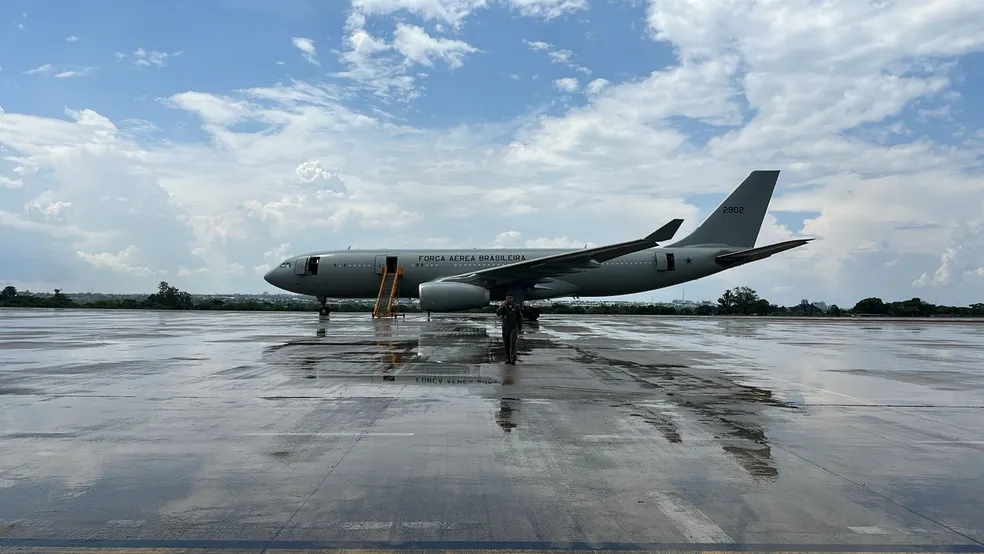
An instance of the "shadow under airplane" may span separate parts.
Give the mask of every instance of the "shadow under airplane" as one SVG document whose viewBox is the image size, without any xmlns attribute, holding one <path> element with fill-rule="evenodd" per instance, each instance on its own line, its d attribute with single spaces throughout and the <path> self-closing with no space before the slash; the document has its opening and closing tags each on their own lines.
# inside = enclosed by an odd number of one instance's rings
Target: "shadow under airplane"
<svg viewBox="0 0 984 554">
<path fill-rule="evenodd" d="M 602 373 L 618 371 L 637 381 L 642 388 L 653 390 L 655 396 L 663 396 L 667 402 L 696 415 L 698 420 L 712 430 L 723 451 L 727 453 L 752 477 L 771 480 L 778 477 L 778 470 L 764 426 L 765 411 L 771 408 L 798 409 L 797 405 L 775 399 L 771 390 L 739 383 L 735 377 L 719 372 L 710 373 L 706 368 L 697 373 L 682 365 L 641 363 L 612 356 L 604 356 L 575 347 L 577 354 L 575 360 Z M 640 418 L 654 427 L 670 443 L 682 444 L 687 442 L 673 418 L 632 401 L 611 405 L 618 408 L 628 409 L 630 417 Z"/>
<path fill-rule="evenodd" d="M 504 358 L 500 339 L 491 336 L 487 327 L 461 318 L 448 318 L 429 321 L 373 320 L 367 334 L 347 322 L 338 327 L 344 331 L 332 336 L 331 325 L 327 320 L 321 320 L 312 337 L 299 337 L 263 349 L 262 357 L 263 361 L 292 373 L 299 371 L 309 373 L 308 378 L 358 376 L 373 378 L 398 373 L 404 378 L 411 378 L 421 371 L 444 374 L 453 379 L 455 383 L 466 384 L 480 375 L 479 366 Z M 499 382 L 494 376 L 480 379 L 484 385 Z M 520 355 L 530 352 L 530 347 L 517 348 Z M 428 383 L 447 384 L 439 379 Z M 361 362 L 362 368 L 353 367 Z"/>
<path fill-rule="evenodd" d="M 315 332 L 313 338 L 303 337 L 293 339 L 264 348 L 261 355 L 261 360 L 290 374 L 302 373 L 308 379 L 351 376 L 355 377 L 377 375 L 384 377 L 416 357 L 419 341 L 410 334 L 402 336 L 388 325 L 393 321 L 374 321 L 373 336 L 369 337 L 356 334 L 331 335 L 329 322 L 323 318 Z M 344 328 L 351 328 L 348 322 Z"/>
</svg>

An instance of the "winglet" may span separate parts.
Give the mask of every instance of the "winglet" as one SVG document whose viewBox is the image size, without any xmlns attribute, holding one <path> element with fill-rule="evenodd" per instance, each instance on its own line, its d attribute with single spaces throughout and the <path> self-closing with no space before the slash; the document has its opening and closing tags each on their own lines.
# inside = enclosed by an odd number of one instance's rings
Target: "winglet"
<svg viewBox="0 0 984 554">
<path fill-rule="evenodd" d="M 681 226 L 684 220 L 682 219 L 674 219 L 669 222 L 660 228 L 648 235 L 644 240 L 648 242 L 652 242 L 656 243 L 670 240 L 675 234 Z"/>
</svg>

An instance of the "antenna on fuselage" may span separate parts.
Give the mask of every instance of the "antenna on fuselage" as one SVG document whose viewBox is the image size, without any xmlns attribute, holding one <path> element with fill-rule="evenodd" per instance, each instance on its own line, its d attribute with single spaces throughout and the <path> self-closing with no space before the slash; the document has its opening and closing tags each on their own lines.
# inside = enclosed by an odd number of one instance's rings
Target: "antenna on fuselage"
<svg viewBox="0 0 984 554">
<path fill-rule="evenodd" d="M 351 245 L 349 245 L 347 249 L 348 250 L 350 250 L 351 249 Z"/>
</svg>

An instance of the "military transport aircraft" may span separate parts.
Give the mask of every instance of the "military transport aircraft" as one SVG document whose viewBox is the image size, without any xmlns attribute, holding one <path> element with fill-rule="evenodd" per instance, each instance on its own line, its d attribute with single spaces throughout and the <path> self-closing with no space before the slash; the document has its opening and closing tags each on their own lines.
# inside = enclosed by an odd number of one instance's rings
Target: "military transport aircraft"
<svg viewBox="0 0 984 554">
<path fill-rule="evenodd" d="M 321 315 L 328 315 L 327 299 L 377 299 L 376 312 L 389 310 L 394 298 L 417 298 L 425 312 L 451 312 L 483 307 L 512 293 L 517 302 L 565 297 L 609 297 L 644 292 L 695 280 L 806 244 L 812 239 L 792 240 L 754 248 L 780 172 L 776 170 L 755 170 L 687 237 L 665 246 L 658 245 L 671 239 L 684 221 L 676 218 L 644 238 L 592 248 L 570 249 L 527 248 L 459 249 L 334 250 L 309 253 L 289 258 L 265 275 L 265 281 L 283 290 L 317 297 L 321 305 Z M 538 309 L 524 305 L 524 317 L 535 321 L 539 316 Z"/>
</svg>

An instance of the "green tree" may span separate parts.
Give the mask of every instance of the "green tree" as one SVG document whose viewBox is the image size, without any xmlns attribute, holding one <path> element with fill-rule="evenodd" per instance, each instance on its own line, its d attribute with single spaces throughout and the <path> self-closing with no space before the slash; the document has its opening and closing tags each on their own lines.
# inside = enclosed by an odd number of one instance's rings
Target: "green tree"
<svg viewBox="0 0 984 554">
<path fill-rule="evenodd" d="M 768 315 L 774 312 L 777 306 L 773 306 L 767 299 L 760 298 L 754 302 L 750 308 L 752 313 L 756 315 Z"/>
<path fill-rule="evenodd" d="M 879 315 L 883 315 L 888 313 L 887 307 L 881 298 L 874 297 L 870 297 L 861 300 L 853 307 L 851 311 L 858 314 Z"/>
<path fill-rule="evenodd" d="M 741 286 L 725 291 L 718 300 L 721 313 L 737 313 L 746 315 L 753 313 L 767 313 L 771 310 L 769 304 L 766 300 L 764 305 L 760 303 L 760 298 L 754 290 L 746 286 Z"/>
<path fill-rule="evenodd" d="M 7 299 L 14 298 L 17 294 L 17 289 L 12 286 L 5 286 L 0 294 L 0 298 Z"/>
<path fill-rule="evenodd" d="M 740 313 L 745 315 L 753 313 L 754 309 L 760 298 L 754 290 L 746 286 L 734 288 L 734 292 L 736 307 Z"/>
<path fill-rule="evenodd" d="M 899 316 L 922 317 L 933 315 L 936 311 L 936 307 L 928 303 L 923 301 L 919 298 L 912 298 L 912 299 L 890 304 L 890 311 Z"/>
<path fill-rule="evenodd" d="M 719 309 L 721 313 L 732 313 L 736 304 L 736 298 L 731 289 L 727 289 L 718 300 Z"/>
<path fill-rule="evenodd" d="M 166 281 L 161 281 L 158 286 L 158 293 L 149 296 L 145 302 L 146 307 L 151 307 L 173 309 L 190 309 L 194 308 L 194 303 L 193 299 L 189 293 L 181 291 L 175 287 L 171 286 Z"/>
</svg>

